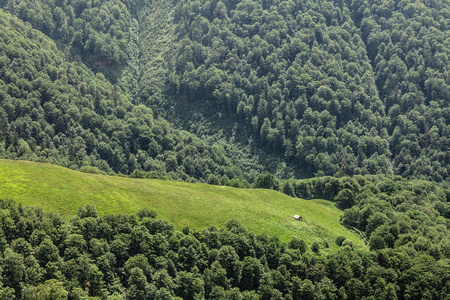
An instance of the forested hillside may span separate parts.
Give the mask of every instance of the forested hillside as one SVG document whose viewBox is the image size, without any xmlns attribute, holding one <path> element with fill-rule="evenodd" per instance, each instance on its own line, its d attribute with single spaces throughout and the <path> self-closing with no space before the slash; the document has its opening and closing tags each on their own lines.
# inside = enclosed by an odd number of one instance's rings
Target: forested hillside
<svg viewBox="0 0 450 300">
<path fill-rule="evenodd" d="M 220 146 L 199 139 L 187 132 L 175 129 L 150 108 L 142 104 L 134 103 L 128 95 L 119 86 L 109 83 L 101 73 L 94 74 L 81 62 L 68 60 L 53 42 L 38 31 L 5 13 L 0 11 L 0 130 L 1 134 L 0 155 L 7 158 L 16 158 L 49 162 L 76 169 L 88 165 L 96 167 L 101 171 L 129 174 L 136 170 L 159 172 L 177 179 L 189 180 L 206 179 L 209 175 L 226 176 L 230 178 L 246 176 L 252 178 L 249 172 L 255 166 L 246 162 L 247 157 L 231 156 Z"/>
<path fill-rule="evenodd" d="M 99 92 L 92 100 L 102 97 L 105 111 L 119 110 L 116 97 L 124 100 L 130 111 L 143 104 L 170 121 L 165 128 L 174 126 L 231 147 L 226 152 L 231 159 L 246 156 L 246 168 L 237 165 L 238 171 L 216 171 L 216 167 L 200 167 L 201 172 L 225 174 L 229 177 L 240 176 L 251 168 L 258 170 L 264 169 L 286 178 L 341 174 L 365 174 L 388 173 L 440 181 L 447 178 L 449 161 L 448 138 L 448 26 L 449 5 L 444 1 L 418 3 L 406 1 L 390 1 L 383 3 L 367 1 L 180 1 L 176 3 L 165 1 L 19 1 L 0 1 L 2 7 L 54 40 L 60 62 L 102 73 L 106 78 L 95 78 L 106 85 L 113 84 L 107 94 Z M 125 149 L 125 158 L 106 162 L 114 172 L 131 173 L 134 169 L 157 170 L 166 174 L 184 164 L 178 157 L 176 165 L 166 162 L 170 155 L 157 156 L 174 147 L 161 146 L 163 150 L 148 150 L 164 143 L 157 139 L 143 138 L 130 152 L 137 156 L 137 149 L 146 152 L 144 161 L 150 159 L 158 163 L 133 162 Z M 82 98 L 94 93 L 85 77 L 68 83 L 77 90 Z M 26 76 L 17 69 L 13 72 L 18 79 L 24 77 L 29 81 L 35 80 L 42 69 L 30 70 Z M 1 89 L 11 97 L 21 97 L 23 87 L 19 84 L 17 90 Z M 178 177 L 184 173 L 197 179 L 208 177 L 195 172 L 178 170 Z M 52 98 L 45 100 L 42 92 L 34 98 L 54 104 L 61 111 L 60 104 Z M 7 111 L 7 104 L 1 104 L 12 124 L 20 117 Z M 14 60 L 13 53 L 4 53 L 2 66 Z M 10 85 L 14 79 L 3 71 L 2 81 Z M 81 165 L 64 153 L 64 159 L 75 165 Z M 49 124 L 57 134 L 56 116 Z M 118 150 L 115 144 L 104 141 L 111 149 Z M 84 128 L 92 130 L 95 124 L 86 124 Z M 48 75 L 53 82 L 59 78 Z M 253 176 L 243 176 L 251 182 Z"/>
<path fill-rule="evenodd" d="M 181 107 L 202 113 L 207 120 L 213 120 L 219 116 L 232 123 L 241 141 L 251 137 L 253 147 L 263 147 L 266 153 L 283 159 L 297 176 L 332 175 L 337 172 L 351 174 L 388 173 L 440 180 L 447 178 L 449 158 L 448 145 L 449 112 L 448 73 L 448 3 L 444 1 L 419 3 L 406 1 L 238 1 L 180 1 L 175 8 L 176 33 L 179 41 L 178 52 L 169 75 L 175 101 L 191 102 Z"/>
</svg>

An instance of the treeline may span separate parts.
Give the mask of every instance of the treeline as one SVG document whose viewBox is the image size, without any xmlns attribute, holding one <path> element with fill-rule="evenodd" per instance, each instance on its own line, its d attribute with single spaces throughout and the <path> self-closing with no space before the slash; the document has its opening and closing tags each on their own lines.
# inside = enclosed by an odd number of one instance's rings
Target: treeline
<svg viewBox="0 0 450 300">
<path fill-rule="evenodd" d="M 335 241 L 341 248 L 336 251 L 323 251 L 329 245 L 318 242 L 308 246 L 299 235 L 286 244 L 276 238 L 250 233 L 236 220 L 229 221 L 222 230 L 212 226 L 199 232 L 186 227 L 179 231 L 167 221 L 156 219 L 156 212 L 144 209 L 133 215 L 120 214 L 100 216 L 93 206 L 80 207 L 76 216 L 68 222 L 58 215 L 44 212 L 41 208 L 26 207 L 9 200 L 0 200 L 0 263 L 1 277 L 0 298 L 6 299 L 251 299 L 444 299 L 448 292 L 450 249 L 447 192 L 430 182 L 418 182 L 410 188 L 399 180 L 374 180 L 359 178 L 360 187 L 353 207 L 345 211 L 343 222 L 365 232 L 371 250 L 353 249 L 352 242 L 339 236 Z"/>
<path fill-rule="evenodd" d="M 175 129 L 153 110 L 143 105 L 133 104 L 129 97 L 116 85 L 110 84 L 101 73 L 95 75 L 81 63 L 67 61 L 53 42 L 36 30 L 4 12 L 0 12 L 0 156 L 5 158 L 30 160 L 48 162 L 76 169 L 87 166 L 95 167 L 106 173 L 113 172 L 127 175 L 136 170 L 147 171 L 157 171 L 171 178 L 189 181 L 206 180 L 210 174 L 250 179 L 254 178 L 255 166 L 247 156 L 232 155 L 240 152 L 231 146 L 214 145 L 210 142 L 206 142 L 185 131 Z"/>
</svg>

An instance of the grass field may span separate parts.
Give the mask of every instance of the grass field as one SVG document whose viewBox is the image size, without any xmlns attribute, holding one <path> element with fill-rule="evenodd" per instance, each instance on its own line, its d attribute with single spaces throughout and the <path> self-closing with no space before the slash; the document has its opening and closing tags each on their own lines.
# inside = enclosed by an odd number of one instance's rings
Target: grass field
<svg viewBox="0 0 450 300">
<path fill-rule="evenodd" d="M 214 225 L 221 228 L 229 219 L 235 219 L 241 222 L 249 231 L 278 236 L 282 241 L 287 241 L 296 236 L 303 239 L 309 244 L 315 241 L 328 241 L 332 250 L 337 248 L 334 241 L 339 234 L 351 240 L 357 248 L 365 247 L 363 242 L 357 235 L 343 227 L 339 222 L 339 218 L 342 213 L 331 202 L 323 200 L 306 200 L 289 197 L 273 190 L 253 189 L 246 189 L 150 179 L 135 179 L 82 173 L 53 165 L 22 161 L 0 160 L 0 198 L 9 198 L 26 205 L 43 207 L 46 211 L 59 213 L 70 219 L 81 205 L 93 204 L 101 215 L 119 213 L 134 213 L 143 208 L 154 209 L 160 218 L 170 221 L 179 229 L 186 226 L 199 230 Z M 293 219 L 294 214 L 300 214 L 305 220 L 300 222 Z"/>
</svg>

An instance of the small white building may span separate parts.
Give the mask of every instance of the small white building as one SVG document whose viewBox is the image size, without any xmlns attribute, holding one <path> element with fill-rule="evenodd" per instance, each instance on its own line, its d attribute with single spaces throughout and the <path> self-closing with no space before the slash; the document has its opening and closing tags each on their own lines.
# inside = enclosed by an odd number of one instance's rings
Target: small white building
<svg viewBox="0 0 450 300">
<path fill-rule="evenodd" d="M 302 217 L 301 216 L 296 214 L 297 215 L 295 215 L 292 217 L 296 220 L 302 221 Z"/>
</svg>

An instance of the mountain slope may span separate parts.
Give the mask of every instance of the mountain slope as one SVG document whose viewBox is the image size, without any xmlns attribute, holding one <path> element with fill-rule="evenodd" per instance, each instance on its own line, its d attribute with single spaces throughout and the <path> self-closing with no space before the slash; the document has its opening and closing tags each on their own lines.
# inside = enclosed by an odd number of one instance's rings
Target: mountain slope
<svg viewBox="0 0 450 300">
<path fill-rule="evenodd" d="M 135 179 L 87 174 L 51 165 L 20 161 L 0 160 L 0 198 L 10 198 L 26 205 L 39 206 L 48 211 L 59 213 L 69 218 L 75 215 L 79 207 L 88 204 L 95 205 L 100 214 L 134 213 L 144 208 L 156 210 L 158 216 L 171 222 L 179 229 L 188 226 L 199 231 L 212 225 L 223 226 L 229 219 L 236 219 L 250 230 L 260 234 L 275 235 L 285 242 L 294 237 L 300 237 L 310 244 L 315 241 L 326 242 L 332 248 L 336 247 L 334 241 L 337 236 L 344 236 L 352 241 L 356 247 L 363 247 L 364 243 L 358 236 L 346 229 L 338 222 L 342 213 L 332 203 L 324 200 L 304 200 L 287 196 L 275 191 L 258 189 L 245 189 L 159 180 Z M 300 214 L 305 219 L 302 223 L 291 218 L 295 214 Z"/>
<path fill-rule="evenodd" d="M 178 55 L 167 59 L 173 61 L 169 77 L 173 92 L 170 103 L 179 109 L 176 114 L 187 127 L 205 133 L 204 124 L 208 124 L 210 134 L 222 130 L 226 136 L 251 148 L 262 157 L 268 157 L 264 164 L 273 172 L 283 169 L 282 176 L 309 177 L 316 175 L 351 174 L 392 174 L 440 181 L 448 177 L 450 157 L 448 139 L 449 114 L 448 39 L 449 27 L 448 18 L 449 4 L 444 1 L 422 3 L 361 1 L 354 2 L 336 1 L 222 1 L 211 3 L 207 1 L 180 1 L 175 9 L 175 21 L 177 25 Z M 185 111 L 198 118 L 185 118 Z"/>
<path fill-rule="evenodd" d="M 112 148 L 123 147 L 125 155 L 106 162 L 115 172 L 130 173 L 135 169 L 156 170 L 178 178 L 206 179 L 210 173 L 241 177 L 251 181 L 260 170 L 269 171 L 282 178 L 343 174 L 394 174 L 409 177 L 441 181 L 449 177 L 450 157 L 448 135 L 450 102 L 448 67 L 448 2 L 436 1 L 419 4 L 400 1 L 381 3 L 373 1 L 212 1 L 103 1 L 79 1 L 61 2 L 22 0 L 18 1 L 0 1 L 3 8 L 52 38 L 61 52 L 58 56 L 85 63 L 89 69 L 102 72 L 110 82 L 117 82 L 132 105 L 142 104 L 152 108 L 153 113 L 164 118 L 177 126 L 220 145 L 231 160 L 223 169 L 218 161 L 212 169 L 204 162 L 193 172 L 190 163 L 177 158 L 177 164 L 165 169 L 175 160 L 165 151 L 176 151 L 169 147 L 152 147 L 151 160 L 140 162 L 138 150 L 148 151 L 146 146 L 130 144 L 137 161 L 127 153 L 126 146 L 107 142 Z M 54 159 L 58 163 L 68 165 L 63 159 Z M 15 88 L 3 88 L 14 94 Z M 117 103 L 109 103 L 110 107 L 116 109 Z M 155 143 L 161 145 L 165 143 L 155 138 Z M 29 70 L 32 77 L 37 70 Z M 153 140 L 144 138 L 144 144 Z"/>
<path fill-rule="evenodd" d="M 94 74 L 82 63 L 78 61 L 72 62 L 58 49 L 55 43 L 38 31 L 9 14 L 0 11 L 1 35 L 0 44 L 0 156 L 10 158 L 17 158 L 49 162 L 76 169 L 85 165 L 92 165 L 103 171 L 130 174 L 135 170 L 156 171 L 176 179 L 191 180 L 206 179 L 211 174 L 251 179 L 253 166 L 246 161 L 245 155 L 240 159 L 233 161 L 222 147 L 199 139 L 189 133 L 176 129 L 153 110 L 143 105 L 136 103 L 117 85 L 110 84 L 101 73 Z"/>
</svg>

